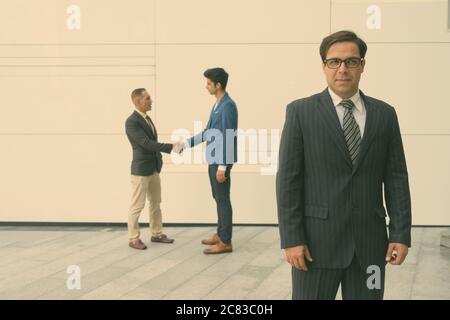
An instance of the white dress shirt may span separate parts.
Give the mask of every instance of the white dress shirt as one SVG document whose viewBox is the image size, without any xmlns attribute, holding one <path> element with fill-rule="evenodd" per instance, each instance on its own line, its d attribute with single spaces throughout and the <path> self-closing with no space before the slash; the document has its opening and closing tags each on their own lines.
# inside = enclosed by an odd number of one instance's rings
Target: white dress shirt
<svg viewBox="0 0 450 320">
<path fill-rule="evenodd" d="M 361 139 L 362 139 L 364 133 L 366 118 L 366 111 L 363 100 L 360 95 L 359 91 L 353 96 L 349 99 L 343 99 L 340 97 L 329 88 L 328 89 L 329 93 L 332 99 L 334 105 L 342 128 L 343 128 L 343 123 L 345 108 L 340 104 L 342 100 L 350 100 L 354 103 L 355 107 L 353 110 L 353 114 L 354 118 L 360 129 Z"/>
</svg>

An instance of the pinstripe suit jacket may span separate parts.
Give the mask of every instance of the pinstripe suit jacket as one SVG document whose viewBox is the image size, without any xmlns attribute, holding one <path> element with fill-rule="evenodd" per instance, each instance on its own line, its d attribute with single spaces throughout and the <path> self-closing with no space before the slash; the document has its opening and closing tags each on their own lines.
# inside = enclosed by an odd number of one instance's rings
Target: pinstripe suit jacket
<svg viewBox="0 0 450 320">
<path fill-rule="evenodd" d="M 365 269 L 370 265 L 384 266 L 388 242 L 398 242 L 410 246 L 411 238 L 411 205 L 407 169 L 397 116 L 393 107 L 382 101 L 361 94 L 367 112 L 365 129 L 356 165 L 352 164 L 338 117 L 327 88 L 322 93 L 290 103 L 287 107 L 285 123 L 280 144 L 279 165 L 276 181 L 277 202 L 281 247 L 285 248 L 307 244 L 314 261 L 308 265 L 313 268 L 347 268 L 355 254 L 361 266 Z M 386 211 L 383 205 L 383 184 L 385 201 L 390 220 L 388 236 L 386 225 Z"/>
</svg>

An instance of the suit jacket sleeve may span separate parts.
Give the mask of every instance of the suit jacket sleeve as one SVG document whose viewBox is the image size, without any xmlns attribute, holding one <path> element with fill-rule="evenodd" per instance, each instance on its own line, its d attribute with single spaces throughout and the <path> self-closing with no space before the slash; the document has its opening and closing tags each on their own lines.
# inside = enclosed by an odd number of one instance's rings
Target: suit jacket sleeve
<svg viewBox="0 0 450 320">
<path fill-rule="evenodd" d="M 286 118 L 280 142 L 279 159 L 279 165 L 276 180 L 276 189 L 278 216 L 281 244 L 282 249 L 306 244 L 306 236 L 304 226 L 304 160 L 303 137 L 299 120 L 294 103 L 287 106 Z"/>
<path fill-rule="evenodd" d="M 222 154 L 223 156 L 223 163 L 219 163 L 222 165 L 232 164 L 234 161 L 234 151 L 235 137 L 237 128 L 237 124 L 238 118 L 236 105 L 232 104 L 228 104 L 224 110 L 222 118 L 222 124 L 223 146 Z M 231 131 L 230 134 L 227 134 L 228 130 Z"/>
<path fill-rule="evenodd" d="M 398 120 L 395 110 L 392 109 L 393 113 L 392 120 L 392 133 L 389 144 L 387 160 L 384 177 L 384 186 L 385 198 L 388 214 L 390 219 L 389 228 L 389 242 L 394 243 L 401 243 L 411 247 L 411 203 L 407 169 L 403 146 L 400 131 Z"/>
<path fill-rule="evenodd" d="M 170 153 L 172 149 L 172 144 L 160 143 L 154 140 L 150 139 L 148 135 L 144 131 L 138 122 L 130 119 L 126 121 L 126 134 L 132 141 L 148 151 L 155 152 L 159 152 Z"/>
<path fill-rule="evenodd" d="M 192 137 L 187 140 L 188 143 L 190 147 L 193 147 L 205 141 L 205 136 L 204 134 L 206 130 L 205 128 L 203 131 Z"/>
</svg>

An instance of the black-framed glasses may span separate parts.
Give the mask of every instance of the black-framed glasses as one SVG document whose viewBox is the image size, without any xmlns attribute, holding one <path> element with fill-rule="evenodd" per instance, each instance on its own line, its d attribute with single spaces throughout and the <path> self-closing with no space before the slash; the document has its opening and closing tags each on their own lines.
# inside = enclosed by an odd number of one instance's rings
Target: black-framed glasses
<svg viewBox="0 0 450 320">
<path fill-rule="evenodd" d="M 341 65 L 343 61 L 345 65 L 348 68 L 356 68 L 362 65 L 364 58 L 356 57 L 351 57 L 344 60 L 338 58 L 334 58 L 326 59 L 323 61 L 325 65 L 329 68 L 334 69 L 338 69 Z"/>
</svg>

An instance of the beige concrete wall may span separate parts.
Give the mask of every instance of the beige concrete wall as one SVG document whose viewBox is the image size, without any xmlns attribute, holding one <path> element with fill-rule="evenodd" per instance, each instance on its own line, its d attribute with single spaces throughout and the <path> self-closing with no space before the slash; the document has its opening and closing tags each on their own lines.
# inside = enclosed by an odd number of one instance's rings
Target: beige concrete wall
<svg viewBox="0 0 450 320">
<path fill-rule="evenodd" d="M 422 0 L 386 1 L 273 0 L 230 0 L 222 3 L 218 12 L 208 0 L 134 0 L 113 2 L 104 0 L 42 0 L 36 1 L 14 0 L 0 4 L 0 151 L 0 221 L 124 222 L 129 204 L 131 150 L 124 132 L 124 120 L 134 110 L 129 100 L 129 92 L 136 87 L 146 86 L 154 99 L 154 109 L 151 113 L 163 141 L 170 141 L 175 130 L 183 128 L 193 133 L 195 120 L 206 123 L 213 100 L 206 92 L 203 71 L 211 66 L 222 66 L 230 73 L 229 92 L 239 107 L 239 126 L 252 136 L 250 130 L 282 130 L 286 104 L 294 99 L 321 91 L 325 86 L 318 50 L 321 39 L 331 32 L 342 29 L 353 29 L 368 42 L 367 64 L 360 87 L 367 94 L 385 100 L 397 108 L 408 161 L 413 201 L 413 223 L 428 225 L 450 225 L 450 123 L 450 93 L 447 76 L 450 72 L 450 33 L 447 29 L 447 1 Z M 206 164 L 175 165 L 180 159 L 164 155 L 165 164 L 162 175 L 164 221 L 176 223 L 203 223 L 216 221 L 215 208 L 210 191 Z M 249 142 L 239 148 L 247 161 L 234 166 L 232 196 L 235 223 L 276 223 L 274 176 L 261 174 L 276 146 L 259 139 L 261 146 L 267 145 L 268 155 L 260 149 L 249 151 Z M 81 8 L 80 29 L 68 30 L 67 23 L 74 15 L 66 10 L 71 4 Z M 183 158 L 196 159 L 198 151 L 188 149 Z M 369 29 L 379 21 L 381 29 Z M 382 20 L 375 20 L 378 9 Z"/>
</svg>

